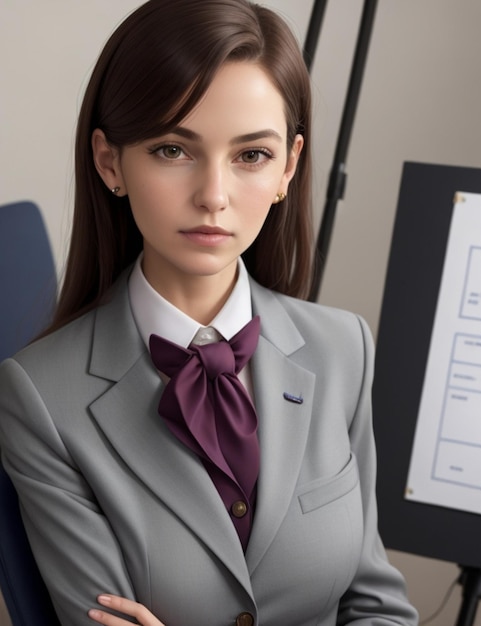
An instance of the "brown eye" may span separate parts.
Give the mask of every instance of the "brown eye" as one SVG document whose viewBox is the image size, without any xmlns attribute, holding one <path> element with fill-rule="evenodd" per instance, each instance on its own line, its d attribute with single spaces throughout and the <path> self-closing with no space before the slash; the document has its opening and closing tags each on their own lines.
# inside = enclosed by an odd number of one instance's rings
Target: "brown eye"
<svg viewBox="0 0 481 626">
<path fill-rule="evenodd" d="M 164 146 L 162 149 L 163 154 L 166 158 L 171 159 L 175 159 L 179 157 L 182 152 L 180 148 L 178 146 L 172 145 L 170 146 Z"/>
<path fill-rule="evenodd" d="M 260 155 L 259 151 L 255 150 L 252 150 L 245 152 L 242 154 L 242 158 L 243 162 L 251 164 L 253 163 L 257 163 L 259 159 Z"/>
</svg>

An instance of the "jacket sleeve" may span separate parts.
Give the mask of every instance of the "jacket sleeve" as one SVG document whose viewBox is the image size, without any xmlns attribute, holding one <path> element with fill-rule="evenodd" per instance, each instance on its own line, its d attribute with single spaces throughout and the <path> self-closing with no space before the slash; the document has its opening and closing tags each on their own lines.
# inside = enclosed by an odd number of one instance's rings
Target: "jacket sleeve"
<svg viewBox="0 0 481 626">
<path fill-rule="evenodd" d="M 51 596 L 61 623 L 70 626 L 85 626 L 93 624 L 87 615 L 88 609 L 96 606 L 96 596 L 103 591 L 110 591 L 133 599 L 134 595 L 122 554 L 109 523 L 97 504 L 95 496 L 69 455 L 41 397 L 27 374 L 15 360 L 9 359 L 0 366 L 0 445 L 3 465 L 10 476 L 18 493 L 25 527 L 36 559 Z"/>
<path fill-rule="evenodd" d="M 413 626 L 419 623 L 417 613 L 407 599 L 404 580 L 399 572 L 390 565 L 378 532 L 376 493 L 376 457 L 372 421 L 371 389 L 373 374 L 374 349 L 371 334 L 365 322 L 359 317 L 365 359 L 364 376 L 356 410 L 349 428 L 351 447 L 358 460 L 363 508 L 364 526 L 364 534 L 361 559 L 356 574 L 350 587 L 341 599 L 339 607 L 338 624 L 357 626 L 383 626 L 394 625 Z"/>
</svg>

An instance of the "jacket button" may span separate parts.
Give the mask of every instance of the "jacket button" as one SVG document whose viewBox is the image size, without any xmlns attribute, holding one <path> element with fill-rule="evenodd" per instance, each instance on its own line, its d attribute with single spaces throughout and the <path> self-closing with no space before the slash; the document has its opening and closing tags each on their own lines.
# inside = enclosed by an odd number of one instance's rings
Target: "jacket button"
<svg viewBox="0 0 481 626">
<path fill-rule="evenodd" d="M 236 620 L 236 626 L 253 626 L 254 624 L 254 617 L 248 612 L 244 612 L 240 614 L 239 614 Z"/>
<path fill-rule="evenodd" d="M 231 507 L 231 511 L 234 517 L 239 518 L 240 518 L 244 517 L 247 512 L 247 506 L 245 502 L 239 500 L 239 501 L 234 502 Z"/>
</svg>

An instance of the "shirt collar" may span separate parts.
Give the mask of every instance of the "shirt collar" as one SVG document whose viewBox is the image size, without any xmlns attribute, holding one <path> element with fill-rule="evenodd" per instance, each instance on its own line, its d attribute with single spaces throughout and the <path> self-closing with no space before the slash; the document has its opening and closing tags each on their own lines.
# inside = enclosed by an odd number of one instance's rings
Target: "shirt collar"
<svg viewBox="0 0 481 626">
<path fill-rule="evenodd" d="M 204 327 L 184 313 L 155 291 L 145 277 L 141 267 L 142 255 L 139 255 L 129 279 L 128 287 L 130 304 L 135 322 L 144 342 L 148 348 L 150 335 L 154 333 L 186 348 L 191 342 L 198 330 Z M 250 287 L 247 271 L 241 258 L 238 262 L 238 277 L 234 288 L 227 301 L 221 310 L 209 325 L 215 328 L 225 339 L 229 340 L 252 319 L 252 311 Z"/>
</svg>

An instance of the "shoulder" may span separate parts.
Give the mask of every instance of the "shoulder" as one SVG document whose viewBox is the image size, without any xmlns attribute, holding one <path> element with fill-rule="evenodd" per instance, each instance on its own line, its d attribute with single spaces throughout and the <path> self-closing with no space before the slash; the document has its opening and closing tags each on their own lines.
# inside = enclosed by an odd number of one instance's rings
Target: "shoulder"
<svg viewBox="0 0 481 626">
<path fill-rule="evenodd" d="M 127 283 L 125 277 L 121 276 L 105 295 L 101 304 L 51 333 L 30 344 L 7 361 L 14 361 L 27 371 L 32 372 L 47 370 L 59 372 L 63 368 L 69 368 L 76 364 L 80 367 L 85 367 L 91 356 L 93 342 L 97 324 L 102 320 L 102 327 L 120 327 L 122 314 L 129 311 Z"/>
<path fill-rule="evenodd" d="M 374 367 L 374 346 L 370 331 L 364 320 L 356 314 L 336 308 L 304 301 L 277 293 L 252 283 L 252 294 L 254 309 L 261 317 L 261 332 L 266 340 L 299 365 L 321 377 L 327 385 L 340 385 L 344 389 L 356 390 L 362 388 L 363 382 L 372 381 Z"/>
<path fill-rule="evenodd" d="M 357 314 L 349 311 L 302 300 L 295 298 L 264 288 L 253 281 L 251 285 L 254 301 L 258 303 L 259 309 L 268 311 L 267 324 L 271 324 L 276 308 L 283 311 L 301 335 L 306 345 L 331 347 L 337 351 L 342 350 L 352 350 L 357 345 L 362 351 L 366 350 L 371 351 L 373 346 L 372 336 L 369 327 L 363 318 Z"/>
<path fill-rule="evenodd" d="M 47 384 L 54 385 L 59 382 L 65 377 L 72 377 L 73 371 L 76 367 L 85 371 L 89 357 L 93 325 L 96 314 L 94 310 L 64 326 L 54 332 L 39 339 L 30 344 L 12 357 L 0 363 L 0 386 L 6 380 L 20 379 L 25 376 L 37 383 L 43 381 Z"/>
<path fill-rule="evenodd" d="M 350 311 L 334 307 L 306 301 L 276 293 L 275 296 L 293 319 L 294 319 L 303 327 L 313 328 L 319 331 L 319 325 L 327 329 L 343 329 L 347 332 L 353 332 L 358 333 L 360 325 L 364 326 L 366 322 L 358 315 Z"/>
<path fill-rule="evenodd" d="M 351 376 L 354 381 L 358 373 L 368 371 L 372 377 L 374 357 L 374 344 L 370 330 L 364 319 L 357 314 L 337 308 L 299 300 L 281 295 L 279 299 L 305 340 L 304 353 L 311 362 L 316 362 L 328 360 L 333 371 L 339 369 Z"/>
</svg>

